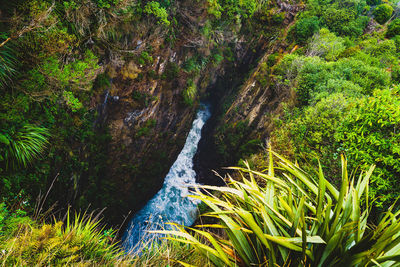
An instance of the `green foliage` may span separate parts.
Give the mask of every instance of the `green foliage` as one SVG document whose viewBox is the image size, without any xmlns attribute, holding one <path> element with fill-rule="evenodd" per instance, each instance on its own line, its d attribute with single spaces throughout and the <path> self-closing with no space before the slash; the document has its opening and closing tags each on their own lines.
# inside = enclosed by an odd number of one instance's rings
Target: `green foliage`
<svg viewBox="0 0 400 267">
<path fill-rule="evenodd" d="M 79 110 L 83 107 L 82 103 L 74 96 L 72 92 L 66 91 L 64 91 L 63 94 L 64 101 L 65 101 L 67 106 L 71 109 L 72 112 L 75 112 Z"/>
<path fill-rule="evenodd" d="M 294 110 L 290 112 L 287 111 L 284 117 L 280 120 L 275 121 L 276 129 L 272 134 L 271 139 L 274 147 L 280 148 L 281 152 L 291 157 L 300 160 L 310 160 L 313 165 L 317 164 L 317 158 L 321 158 L 322 166 L 327 172 L 329 177 L 335 176 L 335 172 L 340 168 L 336 163 L 340 153 L 343 152 L 335 139 L 335 135 L 338 128 L 341 124 L 344 117 L 347 115 L 349 103 L 351 103 L 351 99 L 347 99 L 342 93 L 336 93 L 322 99 L 314 105 L 308 106 L 302 110 Z"/>
<path fill-rule="evenodd" d="M 388 25 L 388 29 L 386 35 L 386 36 L 390 38 L 396 36 L 396 35 L 400 35 L 400 18 L 398 18 L 394 20 Z"/>
<path fill-rule="evenodd" d="M 366 3 L 371 6 L 375 6 L 381 4 L 382 1 L 380 0 L 367 0 Z"/>
<path fill-rule="evenodd" d="M 308 39 L 313 36 L 315 32 L 319 31 L 319 22 L 318 17 L 314 16 L 310 17 L 308 17 L 298 20 L 295 25 L 295 38 L 298 44 L 305 44 Z"/>
<path fill-rule="evenodd" d="M 193 80 L 188 80 L 186 89 L 182 92 L 183 99 L 185 104 L 191 106 L 192 106 L 196 98 L 197 94 L 197 87 Z"/>
<path fill-rule="evenodd" d="M 223 53 L 220 49 L 216 49 L 212 51 L 212 61 L 214 66 L 218 66 L 224 59 L 224 57 Z"/>
<path fill-rule="evenodd" d="M 111 85 L 111 83 L 109 75 L 105 72 L 100 74 L 99 74 L 96 78 L 94 82 L 94 87 L 96 90 L 109 88 Z"/>
<path fill-rule="evenodd" d="M 162 79 L 169 81 L 171 81 L 178 77 L 179 71 L 180 73 L 180 69 L 179 67 L 176 63 L 172 62 L 168 62 L 162 75 L 161 76 Z"/>
<path fill-rule="evenodd" d="M 319 56 L 329 61 L 336 60 L 338 57 L 345 49 L 344 38 L 338 37 L 333 33 L 331 33 L 328 29 L 322 28 L 313 38 L 309 45 L 308 55 L 315 56 Z"/>
<path fill-rule="evenodd" d="M 396 129 L 400 123 L 400 96 L 397 88 L 392 90 L 376 90 L 373 95 L 367 98 L 362 98 L 354 102 L 351 111 L 343 119 L 341 126 L 337 129 L 335 137 L 341 144 L 342 149 L 346 151 L 346 154 L 353 163 L 357 162 L 363 165 L 376 164 L 377 168 L 372 177 L 371 196 L 378 199 L 376 205 L 386 207 L 399 197 L 400 188 L 398 182 L 398 178 L 400 174 L 400 135 Z"/>
<path fill-rule="evenodd" d="M 85 57 L 81 60 L 76 60 L 64 65 L 60 62 L 58 58 L 50 57 L 44 61 L 44 63 L 33 69 L 28 72 L 28 78 L 21 83 L 23 87 L 30 92 L 45 92 L 49 94 L 55 93 L 53 89 L 68 88 L 71 90 L 90 90 L 98 73 L 99 67 L 97 63 L 98 59 L 90 50 L 86 50 Z M 46 88 L 50 91 L 46 92 Z"/>
<path fill-rule="evenodd" d="M 183 69 L 186 73 L 197 74 L 208 64 L 208 58 L 197 55 L 198 56 L 191 57 L 185 61 L 183 65 Z"/>
<path fill-rule="evenodd" d="M 400 84 L 400 66 L 395 66 L 392 70 L 391 74 L 391 78 L 393 83 Z"/>
<path fill-rule="evenodd" d="M 19 209 L 14 212 L 10 212 L 7 207 L 7 206 L 4 202 L 0 202 L 0 243 L 4 242 L 4 240 L 9 238 L 15 234 L 19 229 L 21 224 L 31 224 L 32 220 L 28 217 L 26 216 L 26 212 L 22 210 Z"/>
<path fill-rule="evenodd" d="M 151 120 L 146 121 L 145 125 L 138 130 L 136 134 L 137 139 L 138 138 L 143 136 L 147 136 L 150 132 L 155 126 L 156 125 L 156 121 L 153 119 L 149 119 Z"/>
<path fill-rule="evenodd" d="M 67 10 L 75 10 L 78 8 L 78 4 L 75 1 L 71 0 L 69 1 L 63 1 L 64 8 Z"/>
<path fill-rule="evenodd" d="M 154 15 L 158 20 L 158 23 L 161 24 L 168 26 L 170 25 L 170 21 L 168 19 L 168 13 L 166 9 L 160 5 L 160 3 L 156 1 L 149 1 L 151 2 L 147 2 L 144 8 L 144 12 L 148 14 Z"/>
<path fill-rule="evenodd" d="M 137 91 L 133 91 L 132 95 L 132 99 L 139 102 L 143 107 L 147 107 L 153 101 L 157 99 L 157 98 L 148 93 L 144 93 Z"/>
<path fill-rule="evenodd" d="M 153 58 L 152 57 L 148 52 L 144 51 L 143 51 L 137 59 L 137 63 L 140 65 L 147 65 L 152 63 L 153 62 Z"/>
<path fill-rule="evenodd" d="M 324 0 L 310 0 L 307 6 L 307 11 L 302 14 L 304 19 L 306 17 L 318 16 L 321 26 L 325 27 L 341 36 L 357 37 L 361 35 L 369 20 L 368 16 L 363 16 L 362 13 L 366 7 L 365 1 L 361 0 L 337 0 L 328 2 Z"/>
<path fill-rule="evenodd" d="M 392 16 L 393 10 L 392 6 L 391 6 L 388 4 L 381 4 L 375 8 L 374 13 L 373 11 L 374 18 L 378 23 L 383 24 L 387 22 L 390 18 Z"/>
<path fill-rule="evenodd" d="M 331 30 L 340 35 L 358 36 L 362 34 L 362 30 L 367 25 L 365 19 L 361 17 L 357 19 L 357 12 L 353 9 L 340 8 L 336 5 L 333 5 L 325 10 L 323 14 L 323 20 L 327 27 Z"/>
<path fill-rule="evenodd" d="M 212 15 L 218 19 L 220 19 L 222 15 L 222 10 L 223 10 L 221 5 L 220 4 L 218 0 L 207 0 L 208 5 L 208 9 L 207 10 L 210 15 Z"/>
<path fill-rule="evenodd" d="M 254 0 L 245 0 L 241 1 L 227 0 L 207 0 L 208 6 L 208 10 L 207 8 L 208 13 L 218 19 L 222 19 L 240 24 L 241 20 L 252 17 L 257 10 L 260 6 L 262 1 Z"/>
<path fill-rule="evenodd" d="M 4 45 L 6 46 L 0 47 L 0 87 L 3 87 L 11 81 L 14 74 L 15 74 L 16 70 L 16 59 L 14 55 L 13 51 L 8 45 Z M 1 41 L 4 38 L 0 38 Z"/>
<path fill-rule="evenodd" d="M 240 171 L 242 182 L 229 178 L 229 187 L 200 186 L 204 191 L 197 190 L 194 197 L 204 202 L 212 210 L 205 217 L 216 218 L 217 222 L 186 229 L 178 226 L 176 231 L 157 231 L 169 235 L 170 239 L 189 244 L 197 250 L 207 256 L 217 266 L 248 266 L 268 264 L 272 266 L 289 264 L 295 266 L 365 266 L 379 264 L 391 266 L 398 260 L 400 251 L 400 212 L 394 210 L 394 205 L 382 216 L 375 227 L 369 227 L 368 222 L 369 213 L 368 186 L 374 165 L 366 172 L 361 173 L 357 181 L 355 175 L 351 177 L 348 173 L 346 160 L 342 157 L 341 185 L 338 189 L 326 180 L 321 168 L 313 174 L 305 172 L 297 165 L 274 153 L 270 153 L 266 173 L 251 170 L 249 166 L 245 168 L 232 168 Z M 224 235 L 218 235 L 208 231 L 209 228 L 224 229 Z M 206 193 L 211 189 L 216 193 Z M 365 200 L 365 207 L 361 204 Z"/>
<path fill-rule="evenodd" d="M 48 142 L 49 133 L 46 128 L 30 125 L 26 125 L 20 129 L 16 131 L 10 132 L 7 134 L 0 134 L 0 141 L 5 147 L 0 150 L 2 155 L 2 160 L 6 161 L 6 166 L 9 167 L 15 168 L 19 166 L 27 167 L 34 159 L 39 157 L 44 150 L 45 147 Z"/>
<path fill-rule="evenodd" d="M 19 223 L 14 233 L 6 235 L 2 240 L 0 247 L 4 252 L 0 256 L 0 260 L 3 265 L 12 266 L 18 265 L 19 266 L 58 266 L 88 264 L 112 265 L 125 264 L 130 263 L 123 256 L 115 244 L 112 245 L 107 237 L 103 235 L 99 223 L 88 216 L 76 215 L 71 219 L 68 212 L 65 226 L 61 221 L 56 221 L 52 224 L 46 224 L 40 225 L 28 220 L 23 221 L 19 218 Z"/>
<path fill-rule="evenodd" d="M 117 5 L 121 0 L 95 0 L 95 1 L 97 4 L 99 8 L 109 8 L 113 5 Z"/>
<path fill-rule="evenodd" d="M 400 137 L 397 132 L 396 128 L 400 121 L 400 99 L 397 89 L 376 90 L 371 97 L 353 98 L 345 97 L 341 94 L 332 95 L 322 99 L 313 106 L 309 106 L 301 110 L 295 110 L 285 116 L 282 121 L 276 121 L 277 129 L 273 133 L 271 138 L 275 146 L 280 148 L 284 153 L 299 160 L 311 160 L 315 163 L 316 159 L 321 157 L 324 163 L 323 167 L 327 172 L 329 177 L 334 177 L 339 167 L 333 164 L 340 153 L 345 153 L 351 166 L 358 167 L 354 164 L 369 165 L 376 163 L 377 167 L 372 177 L 371 182 L 370 196 L 377 199 L 375 206 L 387 208 L 399 195 L 400 189 L 397 182 L 400 171 L 399 161 Z"/>
<path fill-rule="evenodd" d="M 298 97 L 299 104 L 302 105 L 313 103 L 329 94 L 337 92 L 342 92 L 347 95 L 356 96 L 362 94 L 371 94 L 375 88 L 383 89 L 390 85 L 390 73 L 383 69 L 369 64 L 365 59 L 347 58 L 342 58 L 335 62 L 327 62 L 317 57 L 308 57 L 293 55 L 289 55 L 284 58 L 275 71 L 279 75 L 281 80 L 289 86 L 294 87 Z M 362 54 L 368 58 L 371 57 L 364 54 Z"/>
<path fill-rule="evenodd" d="M 142 251 L 140 256 L 135 256 L 133 266 L 157 266 L 178 267 L 182 266 L 182 259 L 191 266 L 212 266 L 209 258 L 206 256 L 199 253 L 189 245 L 184 243 L 171 240 L 164 240 L 160 242 L 154 242 L 149 245 L 150 247 Z"/>
</svg>

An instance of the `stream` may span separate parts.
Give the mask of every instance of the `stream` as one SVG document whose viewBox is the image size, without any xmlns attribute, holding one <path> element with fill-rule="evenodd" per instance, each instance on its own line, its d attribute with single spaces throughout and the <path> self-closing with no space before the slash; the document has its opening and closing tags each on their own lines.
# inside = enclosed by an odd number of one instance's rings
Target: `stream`
<svg viewBox="0 0 400 267">
<path fill-rule="evenodd" d="M 198 201 L 187 197 L 189 194 L 189 185 L 196 184 L 196 173 L 193 168 L 193 159 L 197 151 L 198 145 L 201 138 L 201 131 L 204 125 L 211 115 L 209 105 L 202 104 L 197 114 L 187 138 L 184 146 L 165 178 L 163 186 L 157 194 L 138 212 L 132 218 L 122 238 L 122 245 L 127 252 L 138 252 L 147 247 L 156 236 L 147 232 L 151 230 L 170 229 L 170 226 L 165 223 L 170 222 L 188 226 L 192 225 L 197 218 L 197 209 Z"/>
</svg>

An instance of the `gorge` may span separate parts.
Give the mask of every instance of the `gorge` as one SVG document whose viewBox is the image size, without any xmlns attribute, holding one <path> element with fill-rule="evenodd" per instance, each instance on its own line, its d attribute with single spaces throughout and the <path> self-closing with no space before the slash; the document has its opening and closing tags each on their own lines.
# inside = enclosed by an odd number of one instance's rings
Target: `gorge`
<svg viewBox="0 0 400 267">
<path fill-rule="evenodd" d="M 197 151 L 198 144 L 201 138 L 202 128 L 211 115 L 210 108 L 207 104 L 201 104 L 200 108 L 192 125 L 192 127 L 188 135 L 184 146 L 165 178 L 163 186 L 159 192 L 138 212 L 133 217 L 127 227 L 122 238 L 123 246 L 128 253 L 132 251 L 137 252 L 146 247 L 155 240 L 155 235 L 147 232 L 151 231 L 165 229 L 170 229 L 169 223 L 174 223 L 189 226 L 194 223 L 197 217 L 197 201 L 188 197 L 190 188 L 196 184 L 196 174 L 193 168 L 193 158 Z"/>
<path fill-rule="evenodd" d="M 361 201 L 360 209 L 352 211 L 351 221 L 367 205 L 365 225 L 377 225 L 382 211 L 391 211 L 391 205 L 399 196 L 400 156 L 400 0 L 72 0 L 0 0 L 0 262 L 7 266 L 58 265 L 87 262 L 91 265 L 125 265 L 118 260 L 139 261 L 139 265 L 156 255 L 149 265 L 174 266 L 168 253 L 177 253 L 178 260 L 188 257 L 200 267 L 206 259 L 217 265 L 250 265 L 266 259 L 282 265 L 287 255 L 300 255 L 299 238 L 306 231 L 312 241 L 300 240 L 309 248 L 330 240 L 336 229 L 330 229 L 327 237 L 306 228 L 321 219 L 321 210 L 329 210 L 322 193 L 303 219 L 300 213 L 312 196 L 299 203 L 297 188 L 292 176 L 285 173 L 301 166 L 303 175 L 320 183 L 309 183 L 313 192 L 328 192 L 327 200 L 333 206 L 341 185 L 351 180 L 342 169 L 347 163 L 349 170 L 368 172 L 370 166 L 375 166 L 374 172 L 365 178 L 371 187 L 343 206 L 351 208 Z M 163 242 L 162 235 L 149 235 L 148 230 L 171 229 L 166 222 L 191 225 L 219 221 L 212 231 L 182 230 L 180 238 L 189 238 L 195 232 L 202 246 L 212 242 L 215 250 L 207 248 L 204 258 L 185 242 Z M 266 198 L 257 196 L 259 192 L 272 193 L 282 194 L 279 199 L 269 198 L 268 205 L 289 197 L 284 209 L 289 217 L 283 221 L 298 220 L 293 225 L 308 226 L 297 231 L 278 224 L 281 236 L 271 227 L 264 228 L 264 222 L 281 223 L 270 210 L 255 211 Z M 218 207 L 203 199 L 201 213 L 213 210 L 221 214 L 206 219 L 197 213 L 197 202 L 187 197 L 193 186 L 210 184 Z M 225 212 L 242 226 L 240 232 L 235 225 L 230 240 L 225 240 L 228 229 Z M 294 254 L 276 245 L 265 245 L 273 239 L 293 242 Z M 254 243 L 244 250 L 234 246 L 236 234 Z M 270 189 L 268 179 L 291 185 L 289 191 Z M 270 240 L 253 236 L 247 226 L 259 226 Z M 261 214 L 255 224 L 242 221 Z M 318 218 L 308 221 L 317 204 Z M 252 197 L 253 205 L 239 205 Z M 337 215 L 343 214 L 338 198 Z M 362 240 L 361 234 L 347 244 Z M 147 251 L 147 243 L 158 244 Z M 283 170 L 282 161 L 291 166 Z M 258 173 L 253 178 L 250 169 Z M 232 197 L 233 201 L 220 204 Z M 261 249 L 253 253 L 251 248 Z"/>
</svg>

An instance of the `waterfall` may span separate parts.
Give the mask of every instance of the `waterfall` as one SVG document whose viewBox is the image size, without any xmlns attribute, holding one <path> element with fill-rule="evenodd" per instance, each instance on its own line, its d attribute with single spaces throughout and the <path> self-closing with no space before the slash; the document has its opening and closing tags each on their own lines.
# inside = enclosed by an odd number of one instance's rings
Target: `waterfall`
<svg viewBox="0 0 400 267">
<path fill-rule="evenodd" d="M 147 246 L 152 239 L 157 237 L 147 232 L 150 230 L 169 229 L 167 222 L 171 222 L 189 226 L 194 223 L 197 217 L 197 207 L 199 202 L 186 196 L 190 193 L 188 185 L 197 183 L 195 179 L 196 174 L 193 168 L 193 158 L 196 153 L 201 136 L 201 131 L 205 123 L 209 118 L 211 114 L 208 105 L 202 104 L 193 123 L 185 144 L 182 150 L 166 176 L 161 190 L 138 212 L 134 216 L 130 222 L 122 238 L 124 249 L 129 252 L 140 252 L 140 250 Z"/>
</svg>

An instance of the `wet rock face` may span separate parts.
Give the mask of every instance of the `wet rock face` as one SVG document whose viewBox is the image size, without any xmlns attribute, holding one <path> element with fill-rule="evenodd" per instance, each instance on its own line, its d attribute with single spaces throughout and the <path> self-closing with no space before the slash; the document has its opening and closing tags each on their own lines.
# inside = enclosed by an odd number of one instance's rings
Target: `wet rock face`
<svg viewBox="0 0 400 267">
<path fill-rule="evenodd" d="M 163 183 L 163 179 L 182 148 L 187 135 L 189 131 L 197 109 L 196 104 L 191 106 L 183 103 L 182 93 L 186 88 L 188 79 L 192 79 L 197 85 L 199 96 L 203 95 L 205 91 L 200 84 L 204 76 L 208 76 L 207 81 L 214 81 L 220 67 L 216 67 L 210 72 L 202 72 L 190 77 L 182 69 L 182 63 L 193 55 L 193 49 L 187 49 L 184 43 L 173 48 L 161 46 L 163 35 L 158 39 L 150 35 L 149 39 L 133 40 L 131 44 L 134 51 L 136 60 L 142 56 L 148 46 L 152 47 L 151 60 L 139 63 L 134 60 L 121 57 L 115 55 L 108 67 L 110 75 L 113 79 L 112 87 L 109 92 L 104 125 L 109 130 L 112 140 L 108 147 L 108 164 L 104 179 L 112 181 L 116 190 L 115 194 L 120 200 L 120 205 L 111 208 L 113 212 L 110 216 L 115 218 L 114 224 L 120 223 L 117 218 L 124 219 L 121 215 L 137 211 L 160 189 Z M 171 71 L 172 66 L 179 70 L 175 72 Z M 109 100 L 118 98 L 118 102 Z"/>
</svg>

